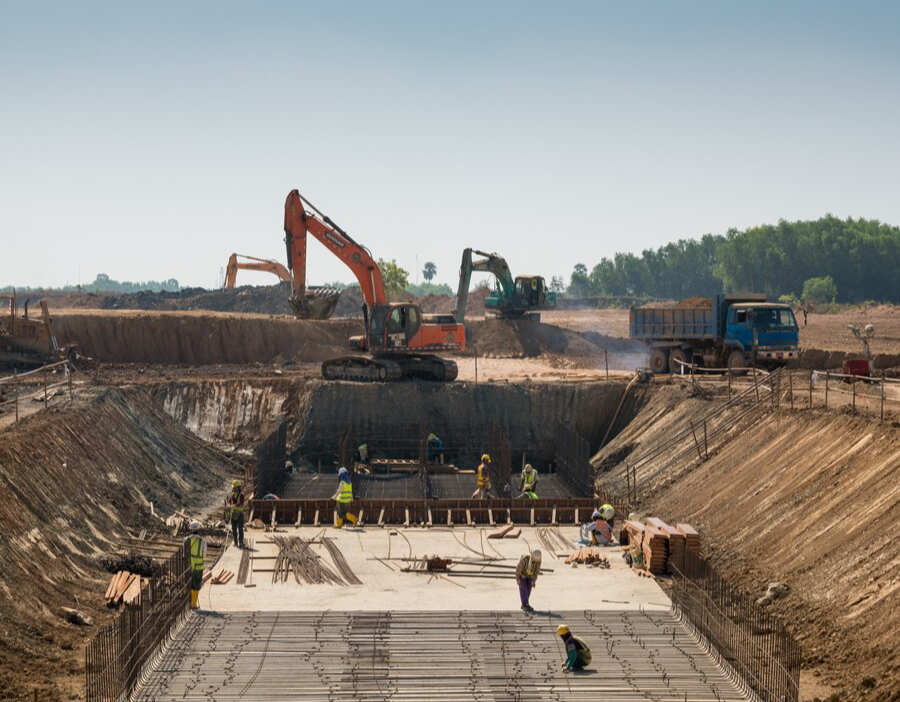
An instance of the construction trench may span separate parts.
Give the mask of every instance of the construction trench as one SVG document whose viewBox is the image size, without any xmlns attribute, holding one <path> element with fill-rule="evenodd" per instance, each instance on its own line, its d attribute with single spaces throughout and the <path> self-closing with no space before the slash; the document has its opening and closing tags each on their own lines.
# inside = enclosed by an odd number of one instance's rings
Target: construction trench
<svg viewBox="0 0 900 702">
<path fill-rule="evenodd" d="M 7 620 L 41 632 L 59 605 L 82 607 L 97 620 L 83 665 L 67 664 L 70 697 L 157 699 L 605 699 L 711 700 L 770 699 L 756 677 L 769 666 L 790 664 L 777 683 L 798 700 L 799 645 L 775 632 L 781 616 L 795 621 L 809 614 L 816 629 L 798 629 L 810 667 L 827 670 L 829 664 L 866 670 L 860 657 L 822 645 L 836 633 L 890 657 L 892 580 L 877 577 L 899 557 L 890 535 L 897 495 L 891 479 L 900 440 L 890 422 L 788 408 L 786 379 L 696 389 L 683 379 L 631 384 L 630 375 L 586 382 L 399 384 L 387 387 L 322 381 L 292 373 L 153 374 L 122 385 L 116 368 L 83 380 L 77 396 L 32 416 L 0 436 L 4 483 L 12 488 L 17 507 L 1 515 L 12 539 L 0 543 L 0 556 L 12 567 L 0 576 L 0 588 L 11 594 L 37 553 L 52 554 L 41 572 L 57 601 L 22 592 L 10 600 Z M 638 578 L 615 549 L 602 549 L 606 564 L 567 565 L 579 527 L 603 499 L 613 499 L 623 522 L 629 510 L 695 525 L 703 536 L 704 556 L 757 593 L 773 578 L 791 583 L 792 592 L 763 611 L 743 595 L 727 594 L 735 620 L 719 620 L 706 580 L 670 573 Z M 184 512 L 219 521 L 227 483 L 238 475 L 253 487 L 251 549 L 238 551 L 220 534 L 212 556 L 198 614 L 185 611 L 177 571 L 110 619 L 99 597 L 108 584 L 92 570 L 99 553 L 137 548 L 161 561 L 176 553 L 179 539 L 154 516 Z M 868 645 L 830 614 L 834 593 L 820 576 L 841 562 L 825 543 L 806 550 L 795 565 L 786 555 L 840 499 L 851 501 L 865 526 L 852 543 L 867 544 L 867 558 L 845 571 L 844 584 L 854 593 L 846 621 L 866 616 Z M 374 472 L 353 477 L 363 530 L 332 530 L 337 467 L 354 461 L 355 447 L 364 442 L 371 446 Z M 546 570 L 532 597 L 536 615 L 522 613 L 510 568 L 532 548 L 544 549 Z M 586 674 L 563 675 L 556 626 L 563 621 L 590 644 L 595 659 Z M 497 458 L 497 499 L 473 500 L 474 468 L 484 451 Z M 56 665 L 39 638 L 4 639 L 3 666 L 14 666 L 19 645 L 49 671 Z M 537 501 L 517 499 L 514 483 L 525 460 L 534 464 L 541 477 Z M 85 635 L 66 623 L 50 647 L 78 651 Z M 445 442 L 444 463 L 427 459 L 427 437 L 434 432 Z M 833 493 L 835 471 L 859 475 L 851 492 Z M 774 504 L 804 505 L 767 518 L 764 530 L 751 527 Z M 770 660 L 741 652 L 760 635 Z M 27 685 L 0 687 L 0 699 L 20 699 Z M 447 570 L 431 571 L 425 562 L 437 556 L 453 561 Z M 296 539 L 294 557 L 283 554 L 278 540 Z M 40 503 L 56 505 L 54 525 L 47 523 Z M 815 462 L 809 447 L 825 445 L 826 462 Z M 796 466 L 810 464 L 807 482 L 794 480 Z M 46 686 L 40 699 L 56 699 L 63 688 Z M 71 495 L 92 494 L 88 507 Z M 489 538 L 513 524 L 505 538 Z"/>
</svg>

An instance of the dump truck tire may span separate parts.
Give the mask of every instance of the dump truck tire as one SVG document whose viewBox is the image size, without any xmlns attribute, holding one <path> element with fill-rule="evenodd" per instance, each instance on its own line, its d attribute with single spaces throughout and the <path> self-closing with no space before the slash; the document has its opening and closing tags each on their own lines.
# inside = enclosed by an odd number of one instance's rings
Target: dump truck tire
<svg viewBox="0 0 900 702">
<path fill-rule="evenodd" d="M 680 348 L 675 348 L 670 352 L 669 367 L 671 374 L 680 374 L 689 373 L 690 370 L 679 364 L 682 363 L 689 364 L 689 358 L 687 352 Z"/>
<path fill-rule="evenodd" d="M 736 376 L 747 376 L 748 368 L 744 352 L 736 349 L 729 354 L 727 362 L 729 371 Z"/>
<path fill-rule="evenodd" d="M 669 354 L 667 350 L 663 348 L 654 348 L 650 354 L 649 364 L 652 372 L 657 375 L 667 373 L 669 370 Z"/>
</svg>

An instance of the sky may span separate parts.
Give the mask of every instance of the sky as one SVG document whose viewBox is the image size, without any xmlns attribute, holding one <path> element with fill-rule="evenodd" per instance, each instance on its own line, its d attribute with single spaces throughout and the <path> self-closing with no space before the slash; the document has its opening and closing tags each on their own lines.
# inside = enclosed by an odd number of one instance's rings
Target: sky
<svg viewBox="0 0 900 702">
<path fill-rule="evenodd" d="M 591 267 L 605 256 L 784 219 L 814 219 L 827 213 L 900 223 L 900 2 L 765 1 L 651 2 L 616 0 L 298 1 L 0 2 L 0 286 L 51 286 L 91 282 L 99 272 L 119 280 L 178 279 L 182 285 L 215 286 L 231 252 L 285 261 L 282 206 L 294 187 L 374 254 L 406 267 L 415 283 L 426 260 L 437 264 L 437 281 L 455 286 L 462 249 L 468 247 L 502 253 L 514 274 L 569 275 L 578 261 Z M 317 242 L 309 243 L 309 282 L 353 281 L 352 274 Z M 238 284 L 271 284 L 274 277 L 243 272 Z"/>
</svg>

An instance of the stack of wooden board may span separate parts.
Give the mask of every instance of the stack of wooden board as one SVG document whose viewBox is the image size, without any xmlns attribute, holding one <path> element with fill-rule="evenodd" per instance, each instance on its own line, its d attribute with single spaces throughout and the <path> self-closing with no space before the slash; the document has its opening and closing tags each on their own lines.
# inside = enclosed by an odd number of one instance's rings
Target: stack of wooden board
<svg viewBox="0 0 900 702">
<path fill-rule="evenodd" d="M 653 525 L 649 524 L 645 528 L 642 546 L 642 550 L 644 558 L 644 564 L 648 571 L 657 575 L 667 573 L 668 551 L 668 540 L 665 533 L 659 528 Z"/>
<path fill-rule="evenodd" d="M 140 576 L 126 571 L 119 571 L 112 577 L 105 594 L 106 604 L 109 607 L 117 606 L 121 602 L 128 604 L 139 604 L 140 602 L 142 580 Z"/>
<path fill-rule="evenodd" d="M 675 528 L 669 525 L 657 518 L 648 518 L 646 523 L 651 524 L 665 534 L 668 544 L 668 555 L 666 567 L 666 572 L 672 573 L 675 567 L 683 569 L 685 546 L 685 535 L 680 532 Z"/>
<path fill-rule="evenodd" d="M 677 524 L 676 527 L 677 531 L 685 536 L 685 546 L 687 551 L 689 551 L 695 555 L 702 557 L 702 545 L 699 533 L 688 524 Z"/>
</svg>

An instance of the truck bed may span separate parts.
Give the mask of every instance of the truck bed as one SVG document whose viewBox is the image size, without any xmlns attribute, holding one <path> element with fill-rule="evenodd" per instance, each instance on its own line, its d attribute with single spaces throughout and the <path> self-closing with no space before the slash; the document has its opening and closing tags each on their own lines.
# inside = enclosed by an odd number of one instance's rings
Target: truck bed
<svg viewBox="0 0 900 702">
<path fill-rule="evenodd" d="M 714 339 L 716 335 L 717 320 L 715 307 L 673 307 L 650 307 L 632 308 L 630 312 L 630 335 L 632 339 L 651 341 L 702 339 Z"/>
</svg>

